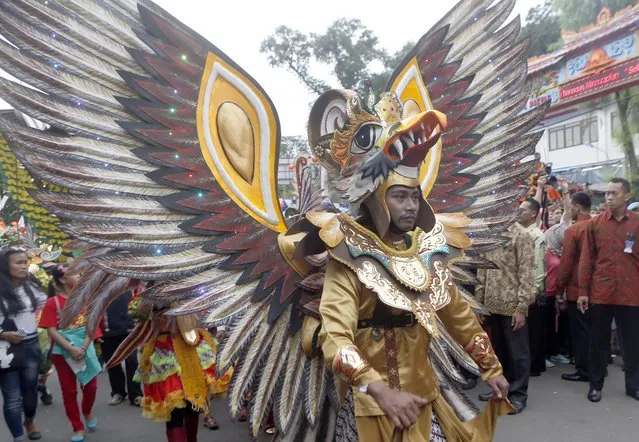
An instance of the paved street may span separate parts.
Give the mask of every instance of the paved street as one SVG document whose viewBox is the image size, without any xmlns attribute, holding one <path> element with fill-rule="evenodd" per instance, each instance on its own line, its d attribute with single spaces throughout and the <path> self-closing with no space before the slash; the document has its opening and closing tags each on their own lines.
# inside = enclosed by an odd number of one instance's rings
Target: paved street
<svg viewBox="0 0 639 442">
<path fill-rule="evenodd" d="M 496 442 L 553 442 L 557 441 L 572 442 L 639 442 L 639 403 L 624 395 L 623 374 L 619 366 L 615 365 L 610 368 L 602 402 L 598 404 L 592 404 L 586 400 L 587 384 L 562 382 L 559 374 L 572 370 L 570 366 L 559 366 L 550 370 L 541 377 L 531 379 L 529 404 L 523 415 L 500 418 Z M 146 441 L 161 442 L 164 438 L 164 425 L 141 418 L 139 409 L 130 407 L 127 402 L 115 407 L 108 407 L 108 378 L 101 374 L 95 415 L 99 416 L 99 431 L 86 437 L 88 442 L 123 442 Z M 53 378 L 51 384 L 56 400 L 52 407 L 39 407 L 38 421 L 45 441 L 64 442 L 68 440 L 70 429 L 62 408 L 57 380 Z M 204 442 L 209 441 L 240 442 L 249 441 L 247 424 L 229 422 L 224 404 L 218 400 L 216 417 L 223 428 L 215 432 L 202 427 L 199 440 Z M 2 424 L 1 441 L 12 441 L 4 423 Z M 471 393 L 474 398 L 478 392 L 486 391 L 484 386 L 479 386 Z"/>
</svg>

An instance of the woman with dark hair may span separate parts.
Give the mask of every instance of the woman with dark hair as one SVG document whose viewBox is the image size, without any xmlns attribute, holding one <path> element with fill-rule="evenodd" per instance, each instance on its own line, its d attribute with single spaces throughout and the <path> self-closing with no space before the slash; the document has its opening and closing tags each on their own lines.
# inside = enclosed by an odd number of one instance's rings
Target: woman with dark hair
<svg viewBox="0 0 639 442">
<path fill-rule="evenodd" d="M 62 311 L 67 300 L 79 278 L 81 274 L 70 271 L 66 265 L 54 266 L 51 272 L 52 277 L 48 291 L 50 296 L 45 305 L 40 321 L 40 327 L 47 328 L 50 337 L 54 343 L 51 359 L 59 378 L 65 411 L 73 429 L 71 442 L 83 442 L 85 425 L 81 419 L 77 400 L 78 380 L 82 390 L 82 413 L 85 419 L 86 427 L 89 431 L 95 431 L 97 426 L 97 419 L 93 416 L 92 411 L 97 392 L 97 374 L 102 370 L 94 348 L 93 340 L 102 336 L 99 328 L 94 336 L 88 335 L 85 325 L 85 317 L 81 314 L 68 329 L 59 329 L 59 324 Z"/>
<path fill-rule="evenodd" d="M 26 439 L 37 440 L 42 437 L 34 422 L 38 399 L 38 381 L 41 358 L 41 349 L 37 336 L 36 313 L 45 303 L 46 298 L 35 283 L 29 279 L 29 261 L 25 251 L 18 248 L 9 248 L 0 252 L 0 345 L 3 358 L 0 370 L 0 388 L 2 392 L 4 417 L 15 441 L 21 441 Z M 24 423 L 21 419 L 24 412 Z"/>
</svg>

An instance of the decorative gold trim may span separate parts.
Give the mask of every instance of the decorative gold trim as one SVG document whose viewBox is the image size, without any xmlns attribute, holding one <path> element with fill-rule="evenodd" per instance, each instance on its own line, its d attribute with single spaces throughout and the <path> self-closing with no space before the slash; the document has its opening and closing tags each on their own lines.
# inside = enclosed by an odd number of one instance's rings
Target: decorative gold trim
<svg viewBox="0 0 639 442">
<path fill-rule="evenodd" d="M 430 272 L 425 264 L 416 256 L 414 257 L 390 257 L 390 270 L 393 275 L 401 283 L 409 288 L 420 292 L 428 289 L 431 282 Z"/>
<path fill-rule="evenodd" d="M 465 348 L 466 351 L 482 370 L 485 371 L 496 367 L 500 365 L 499 361 L 493 349 L 488 335 L 484 332 L 474 335 L 469 344 Z"/>
<path fill-rule="evenodd" d="M 394 284 L 383 277 L 372 263 L 368 261 L 364 261 L 361 268 L 357 268 L 355 271 L 358 278 L 366 287 L 376 293 L 381 301 L 392 307 L 407 311 L 412 311 L 411 302 L 404 293 L 401 292 Z"/>
<path fill-rule="evenodd" d="M 411 303 L 412 311 L 421 326 L 425 328 L 432 337 L 436 339 L 439 338 L 439 332 L 435 310 L 432 304 L 421 299 L 417 299 Z"/>
<path fill-rule="evenodd" d="M 450 302 L 451 298 L 449 288 L 452 284 L 450 270 L 439 261 L 434 261 L 433 264 L 436 275 L 433 279 L 430 288 L 430 303 L 436 311 L 444 307 Z"/>
<path fill-rule="evenodd" d="M 276 115 L 269 100 L 251 79 L 218 55 L 208 53 L 201 82 L 196 111 L 198 140 L 203 158 L 216 181 L 228 196 L 251 217 L 268 228 L 277 232 L 286 232 L 286 224 L 282 215 L 277 194 L 276 171 L 278 136 L 279 129 Z M 218 122 L 218 113 L 231 102 L 235 108 L 241 109 L 244 114 L 243 136 L 239 137 L 235 127 L 229 127 L 224 117 L 227 112 L 223 111 Z M 233 155 L 229 142 L 234 138 L 253 139 L 253 144 L 242 143 L 241 149 L 253 148 L 253 153 L 240 162 L 236 161 L 232 162 L 228 155 Z M 247 166 L 249 158 L 253 159 L 252 167 Z M 249 174 L 253 178 L 247 181 Z"/>
<path fill-rule="evenodd" d="M 430 96 L 423 78 L 420 72 L 419 64 L 417 57 L 413 57 L 404 67 L 401 72 L 396 78 L 390 89 L 399 97 L 399 100 L 405 107 L 408 102 L 414 102 L 411 106 L 411 111 L 416 113 L 434 109 Z M 426 200 L 437 179 L 440 165 L 442 150 L 442 140 L 440 139 L 435 146 L 430 149 L 420 168 L 419 180 L 421 184 L 422 194 Z"/>
<path fill-rule="evenodd" d="M 307 220 L 317 227 L 322 228 L 330 221 L 334 218 L 338 216 L 338 214 L 324 211 L 309 211 L 305 216 Z"/>
<path fill-rule="evenodd" d="M 418 253 L 418 241 L 415 240 L 419 232 L 423 231 L 418 228 L 407 234 L 411 237 L 411 246 L 405 250 L 398 250 L 384 243 L 375 233 L 364 227 L 345 213 L 342 213 L 337 215 L 341 221 L 343 230 L 347 226 L 353 230 L 361 234 L 369 241 L 375 244 L 370 246 L 372 250 L 380 250 L 384 252 L 384 254 L 395 256 L 404 256 L 409 257 L 414 254 Z M 348 237 L 348 233 L 344 232 L 346 237 Z"/>
<path fill-rule="evenodd" d="M 355 272 L 360 282 L 377 295 L 379 300 L 388 306 L 413 313 L 416 317 L 421 326 L 425 328 L 431 336 L 437 338 L 439 334 L 434 306 L 424 299 L 411 300 L 392 282 L 382 276 L 373 263 L 364 260 L 360 269 L 351 263 L 340 258 L 331 253 L 332 258 L 345 265 Z"/>
<path fill-rule="evenodd" d="M 385 255 L 388 259 L 388 270 L 396 279 L 400 283 L 410 289 L 420 293 L 428 289 L 431 284 L 431 272 L 427 265 L 422 261 L 420 255 L 446 245 L 446 241 L 443 232 L 443 226 L 437 222 L 430 232 L 426 233 L 417 227 L 411 234 L 411 246 L 405 251 L 397 250 L 387 245 L 376 235 L 349 218 L 339 214 L 338 218 L 341 222 L 341 229 L 344 239 L 349 246 L 356 248 L 366 253 L 375 253 Z"/>
<path fill-rule="evenodd" d="M 401 390 L 401 385 L 398 367 L 398 355 L 395 330 L 392 328 L 383 328 L 384 337 L 384 341 L 386 365 L 388 382 L 389 387 L 394 390 L 399 391 Z"/>
<path fill-rule="evenodd" d="M 357 377 L 371 369 L 371 367 L 365 359 L 356 345 L 347 345 L 340 348 L 334 358 L 332 365 L 332 371 L 345 380 L 350 383 L 353 383 Z"/>
</svg>

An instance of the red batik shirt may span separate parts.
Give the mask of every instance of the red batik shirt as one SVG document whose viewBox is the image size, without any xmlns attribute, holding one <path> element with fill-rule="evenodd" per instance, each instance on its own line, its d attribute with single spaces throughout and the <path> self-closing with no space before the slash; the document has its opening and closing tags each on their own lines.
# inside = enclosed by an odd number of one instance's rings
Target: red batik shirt
<svg viewBox="0 0 639 442">
<path fill-rule="evenodd" d="M 579 279 L 580 295 L 589 297 L 591 304 L 609 304 L 639 307 L 639 240 L 639 214 L 627 211 L 622 221 L 617 221 L 609 210 L 594 218 L 587 224 L 584 234 L 584 240 L 580 256 L 579 273 Z M 625 243 L 628 238 L 633 238 L 631 253 L 624 253 Z"/>
<path fill-rule="evenodd" d="M 577 222 L 566 230 L 563 242 L 562 251 L 558 272 L 558 291 L 559 295 L 565 289 L 568 301 L 576 301 L 579 296 L 579 284 L 578 280 L 580 257 L 581 248 L 585 231 L 591 217 L 588 215 L 578 217 Z"/>
</svg>

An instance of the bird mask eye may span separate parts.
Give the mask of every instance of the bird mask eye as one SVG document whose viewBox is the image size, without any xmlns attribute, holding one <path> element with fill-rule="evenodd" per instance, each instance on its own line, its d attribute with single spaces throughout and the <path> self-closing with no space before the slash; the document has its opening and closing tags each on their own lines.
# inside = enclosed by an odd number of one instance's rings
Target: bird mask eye
<svg viewBox="0 0 639 442">
<path fill-rule="evenodd" d="M 366 123 L 361 126 L 354 135 L 351 150 L 352 155 L 362 155 L 370 151 L 376 144 L 383 132 L 383 129 L 381 125 L 374 123 Z"/>
</svg>

